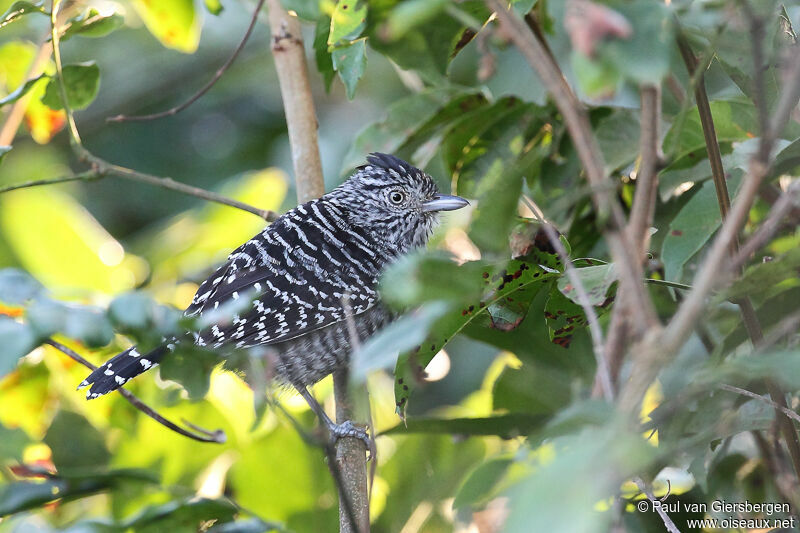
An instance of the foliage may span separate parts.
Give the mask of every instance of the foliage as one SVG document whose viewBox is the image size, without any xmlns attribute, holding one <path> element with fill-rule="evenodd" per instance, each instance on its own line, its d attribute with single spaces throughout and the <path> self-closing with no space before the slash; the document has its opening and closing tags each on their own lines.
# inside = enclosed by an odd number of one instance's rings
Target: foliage
<svg viewBox="0 0 800 533">
<path fill-rule="evenodd" d="M 372 531 L 461 531 L 481 523 L 486 531 L 604 531 L 618 524 L 632 531 L 664 531 L 657 513 L 635 511 L 637 477 L 683 510 L 670 514 L 682 531 L 691 517 L 687 503 L 800 501 L 782 480 L 794 478 L 769 403 L 735 394 L 737 389 L 765 395 L 771 383 L 782 388 L 791 409 L 800 389 L 797 345 L 800 247 L 796 206 L 725 287 L 711 294 L 693 332 L 660 358 L 660 371 L 632 415 L 594 390 L 598 372 L 590 319 L 609 337 L 624 280 L 606 239 L 609 222 L 595 211 L 576 141 L 565 126 L 565 115 L 482 0 L 281 0 L 305 25 L 306 48 L 314 57 L 320 133 L 329 187 L 335 186 L 372 151 L 391 152 L 430 172 L 442 190 L 470 198 L 472 209 L 447 215 L 429 247 L 393 265 L 380 280 L 383 298 L 401 317 L 361 345 L 352 357 L 351 379 L 369 384 L 379 453 L 371 506 Z M 297 395 L 266 389 L 262 355 L 243 352 L 223 363 L 217 353 L 183 346 L 154 371 L 125 386 L 167 418 L 225 431 L 225 444 L 191 442 L 144 416 L 116 393 L 87 403 L 73 390 L 88 371 L 45 342 L 54 338 L 97 364 L 134 343 L 146 349 L 195 325 L 180 312 L 215 265 L 264 223 L 250 214 L 109 176 L 48 187 L 28 187 L 0 194 L 0 531 L 334 531 L 338 492 L 315 440 L 315 418 Z M 74 114 L 85 146 L 109 160 L 214 191 L 261 208 L 281 211 L 293 206 L 291 184 L 279 167 L 289 168 L 288 145 L 267 38 L 259 26 L 245 53 L 203 99 L 178 115 L 145 124 L 104 124 L 112 113 L 147 114 L 184 101 L 238 43 L 254 3 L 180 0 L 71 3 L 61 19 L 62 72 L 45 52 L 50 3 L 0 0 L 0 108 L 3 124 L 25 113 L 16 139 L 0 129 L 0 187 L 69 175 L 85 162 L 71 159 L 67 106 Z M 551 55 L 587 112 L 615 198 L 629 214 L 644 165 L 640 141 L 642 87 L 661 85 L 658 185 L 645 265 L 646 291 L 664 325 L 674 318 L 723 225 L 696 88 L 707 91 L 730 198 L 741 198 L 763 139 L 759 108 L 774 112 L 783 93 L 788 59 L 795 55 L 800 6 L 793 2 L 734 2 L 613 0 L 586 4 L 576 16 L 573 2 L 514 1 L 513 12 L 544 37 Z M 772 163 L 740 237 L 743 243 L 756 234 L 800 168 L 800 129 L 794 112 L 786 127 L 776 133 Z M 539 219 L 555 223 L 574 270 L 571 277 Z M 751 303 L 768 347 L 744 328 L 738 304 Z M 676 40 L 697 54 L 703 76 L 687 74 Z M 634 371 L 633 352 L 621 361 L 621 384 Z M 317 397 L 331 397 L 330 379 L 314 387 Z"/>
</svg>

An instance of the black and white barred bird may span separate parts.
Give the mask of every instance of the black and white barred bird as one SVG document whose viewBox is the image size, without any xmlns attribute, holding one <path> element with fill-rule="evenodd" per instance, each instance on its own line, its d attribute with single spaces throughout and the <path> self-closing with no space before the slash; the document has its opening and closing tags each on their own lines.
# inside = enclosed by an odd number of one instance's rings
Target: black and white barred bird
<svg viewBox="0 0 800 533">
<path fill-rule="evenodd" d="M 306 388 L 348 363 L 351 341 L 346 314 L 351 314 L 360 340 L 367 338 L 392 318 L 379 301 L 377 284 L 382 271 L 395 260 L 417 248 L 425 246 L 441 211 L 456 210 L 469 204 L 458 196 L 440 195 L 430 175 L 391 155 L 375 153 L 348 180 L 328 194 L 292 209 L 230 254 L 226 262 L 200 286 L 185 314 L 189 316 L 204 316 L 215 310 L 216 323 L 192 334 L 195 344 L 220 350 L 264 346 L 272 348 L 276 356 L 274 372 L 279 381 L 297 388 L 323 418 L 335 435 L 353 435 L 352 427 L 337 427 L 323 414 Z M 175 348 L 172 342 L 146 353 L 140 353 L 135 346 L 117 355 L 89 375 L 78 388 L 90 386 L 86 398 L 91 399 L 115 390 L 155 365 Z M 218 318 L 220 306 L 241 298 L 246 309 L 230 317 Z"/>
</svg>

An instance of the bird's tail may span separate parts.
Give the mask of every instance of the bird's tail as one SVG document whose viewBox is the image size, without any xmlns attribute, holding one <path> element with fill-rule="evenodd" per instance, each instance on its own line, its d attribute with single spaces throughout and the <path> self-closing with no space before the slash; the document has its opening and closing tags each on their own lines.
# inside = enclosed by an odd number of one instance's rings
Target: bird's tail
<svg viewBox="0 0 800 533">
<path fill-rule="evenodd" d="M 86 395 L 87 399 L 92 399 L 118 389 L 129 380 L 146 371 L 158 363 L 169 350 L 167 346 L 163 345 L 143 355 L 137 351 L 136 345 L 116 355 L 91 373 L 78 387 L 78 390 L 91 385 Z"/>
</svg>

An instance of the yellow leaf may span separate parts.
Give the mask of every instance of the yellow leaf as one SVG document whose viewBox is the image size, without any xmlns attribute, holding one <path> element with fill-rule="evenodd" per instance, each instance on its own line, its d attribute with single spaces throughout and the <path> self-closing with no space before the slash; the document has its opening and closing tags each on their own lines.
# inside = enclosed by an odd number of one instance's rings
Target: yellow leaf
<svg viewBox="0 0 800 533">
<path fill-rule="evenodd" d="M 198 47 L 201 29 L 201 14 L 196 10 L 192 0 L 137 0 L 132 3 L 137 12 L 149 30 L 164 46 L 188 53 L 193 53 Z"/>
</svg>

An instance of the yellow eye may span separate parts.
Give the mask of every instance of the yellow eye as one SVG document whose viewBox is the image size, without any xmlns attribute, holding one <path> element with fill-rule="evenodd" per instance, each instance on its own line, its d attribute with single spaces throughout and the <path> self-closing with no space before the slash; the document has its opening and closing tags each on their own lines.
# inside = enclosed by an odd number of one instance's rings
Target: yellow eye
<svg viewBox="0 0 800 533">
<path fill-rule="evenodd" d="M 389 197 L 390 202 L 394 205 L 399 205 L 403 204 L 406 198 L 405 194 L 402 191 L 397 190 L 390 192 Z"/>
</svg>

